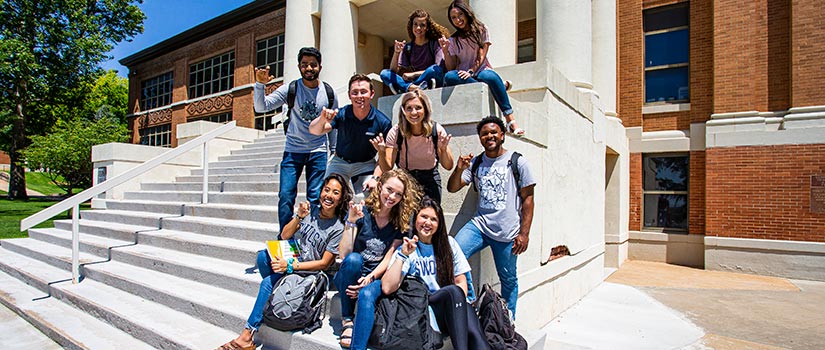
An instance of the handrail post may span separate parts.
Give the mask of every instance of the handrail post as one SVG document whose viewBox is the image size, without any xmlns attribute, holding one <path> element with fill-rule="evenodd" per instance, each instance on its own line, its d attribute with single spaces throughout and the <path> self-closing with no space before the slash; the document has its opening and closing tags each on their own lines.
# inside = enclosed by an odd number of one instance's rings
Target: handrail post
<svg viewBox="0 0 825 350">
<path fill-rule="evenodd" d="M 202 146 L 202 154 L 203 158 L 202 163 L 203 172 L 202 189 L 202 203 L 207 205 L 208 201 L 208 178 L 209 174 L 208 161 L 208 142 L 204 142 Z"/>
<path fill-rule="evenodd" d="M 75 204 L 72 209 L 72 283 L 75 284 L 79 283 L 80 279 L 79 266 L 79 204 Z"/>
</svg>

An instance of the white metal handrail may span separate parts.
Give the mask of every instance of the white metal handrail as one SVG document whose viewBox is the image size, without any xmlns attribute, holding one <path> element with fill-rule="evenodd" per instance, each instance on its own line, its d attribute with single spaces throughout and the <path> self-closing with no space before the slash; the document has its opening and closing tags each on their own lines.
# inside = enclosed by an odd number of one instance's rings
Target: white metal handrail
<svg viewBox="0 0 825 350">
<path fill-rule="evenodd" d="M 230 131 L 235 128 L 236 122 L 232 121 L 186 143 L 157 156 L 121 174 L 96 185 L 58 203 L 40 211 L 20 221 L 20 230 L 24 231 L 49 219 L 67 210 L 72 208 L 72 277 L 73 283 L 79 283 L 79 205 L 98 195 L 130 180 L 201 145 L 203 154 L 202 160 L 203 172 L 202 203 L 208 203 L 208 157 L 207 142 Z"/>
</svg>

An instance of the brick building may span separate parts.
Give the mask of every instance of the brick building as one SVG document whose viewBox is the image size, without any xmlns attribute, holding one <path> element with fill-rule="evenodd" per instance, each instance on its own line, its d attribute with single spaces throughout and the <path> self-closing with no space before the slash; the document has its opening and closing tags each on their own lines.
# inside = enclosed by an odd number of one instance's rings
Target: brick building
<svg viewBox="0 0 825 350">
<path fill-rule="evenodd" d="M 595 0 L 584 5 L 545 0 L 469 1 L 489 28 L 495 43 L 489 57 L 497 68 L 538 60 L 551 63 L 579 90 L 594 95 L 606 116 L 620 119 L 626 131 L 629 153 L 629 209 L 618 216 L 622 227 L 604 243 L 618 250 L 619 264 L 625 257 L 716 269 L 731 268 L 749 272 L 824 280 L 825 226 L 825 93 L 816 86 L 825 76 L 820 58 L 825 56 L 825 29 L 818 25 L 823 9 L 817 0 L 770 1 L 694 0 Z M 393 39 L 407 38 L 404 29 L 407 14 L 417 7 L 427 8 L 438 22 L 450 28 L 446 16 L 447 0 L 405 1 L 382 0 L 319 1 L 292 0 L 288 1 L 256 1 L 205 23 L 120 61 L 129 68 L 132 142 L 175 147 L 175 126 L 192 120 L 235 121 L 244 128 L 272 129 L 268 116 L 254 115 L 251 98 L 254 66 L 271 65 L 276 81 L 267 88 L 298 78 L 294 55 L 301 46 L 318 46 L 324 54 L 322 79 L 332 84 L 344 100 L 345 84 L 352 72 L 377 73 L 386 65 Z M 331 14 L 335 21 L 323 21 L 323 14 Z M 351 24 L 355 30 L 340 30 Z"/>
</svg>

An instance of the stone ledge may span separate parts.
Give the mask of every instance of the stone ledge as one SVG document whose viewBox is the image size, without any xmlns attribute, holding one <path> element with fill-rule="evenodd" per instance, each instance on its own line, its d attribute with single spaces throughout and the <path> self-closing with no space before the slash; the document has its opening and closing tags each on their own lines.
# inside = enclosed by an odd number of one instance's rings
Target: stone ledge
<svg viewBox="0 0 825 350">
<path fill-rule="evenodd" d="M 738 272 L 798 279 L 825 281 L 825 243 L 815 242 L 786 241 L 736 238 L 706 237 L 705 258 L 705 265 L 706 269 Z"/>
</svg>

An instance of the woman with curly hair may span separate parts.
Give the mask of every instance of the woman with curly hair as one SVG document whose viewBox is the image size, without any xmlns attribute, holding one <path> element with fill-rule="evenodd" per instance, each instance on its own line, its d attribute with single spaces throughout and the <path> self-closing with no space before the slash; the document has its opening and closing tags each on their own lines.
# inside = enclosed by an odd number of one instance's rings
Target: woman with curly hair
<svg viewBox="0 0 825 350">
<path fill-rule="evenodd" d="M 401 244 L 404 232 L 408 231 L 410 219 L 417 208 L 421 195 L 416 182 L 407 172 L 401 169 L 395 169 L 382 174 L 376 187 L 365 201 L 357 204 L 350 202 L 349 214 L 339 248 L 339 254 L 342 259 L 341 265 L 333 280 L 341 296 L 342 326 L 340 345 L 345 348 L 364 350 L 374 323 L 375 303 L 381 292 L 381 284 L 380 279 L 385 272 L 393 252 Z"/>
<path fill-rule="evenodd" d="M 422 9 L 418 9 L 410 14 L 407 26 L 407 30 L 410 41 L 395 41 L 393 55 L 390 61 L 390 68 L 382 71 L 380 75 L 384 84 L 390 87 L 394 94 L 420 89 L 435 88 L 443 81 L 443 70 L 441 66 L 444 58 L 437 39 L 449 33 L 446 28 L 434 22 L 427 11 Z"/>
<path fill-rule="evenodd" d="M 431 315 L 436 320 L 430 324 L 442 334 L 450 336 L 453 349 L 458 350 L 472 349 L 477 350 L 490 349 L 474 310 L 465 302 L 468 288 L 466 274 L 470 273 L 470 267 L 456 240 L 447 234 L 443 212 L 438 203 L 429 197 L 424 197 L 415 218 L 412 238 L 404 237 L 402 245 L 395 251 L 389 267 L 382 280 L 382 293 L 392 295 L 399 287 L 405 275 L 417 276 L 426 284 L 430 292 L 429 301 Z"/>
<path fill-rule="evenodd" d="M 511 85 L 509 81 L 504 82 L 493 69 L 487 58 L 487 53 L 491 44 L 487 27 L 475 17 L 473 10 L 463 0 L 455 0 L 448 6 L 448 16 L 452 25 L 456 30 L 448 40 L 445 36 L 439 39 L 439 44 L 442 49 L 445 65 L 448 71 L 444 77 L 444 86 L 451 86 L 479 82 L 486 83 L 506 120 L 506 131 L 518 137 L 523 136 L 525 131 L 517 126 L 507 91 Z"/>
<path fill-rule="evenodd" d="M 300 203 L 292 220 L 284 226 L 279 238 L 283 240 L 294 240 L 301 249 L 300 259 L 271 259 L 268 252 L 264 250 L 258 252 L 257 263 L 258 270 L 263 279 L 260 285 L 258 295 L 245 327 L 238 337 L 221 346 L 216 350 L 249 350 L 257 348 L 253 341 L 253 335 L 261 325 L 264 308 L 275 284 L 286 274 L 298 271 L 323 271 L 328 269 L 335 261 L 344 228 L 344 220 L 347 213 L 348 205 L 353 197 L 353 192 L 349 185 L 349 181 L 339 174 L 332 173 L 324 181 L 320 196 L 320 207 L 310 207 L 309 201 Z"/>
<path fill-rule="evenodd" d="M 429 98 L 420 91 L 412 91 L 404 94 L 401 98 L 401 104 L 398 117 L 399 123 L 391 128 L 386 137 L 386 142 L 379 136 L 370 141 L 378 151 L 379 159 L 379 165 L 383 171 L 388 171 L 396 165 L 410 172 L 422 188 L 424 194 L 440 203 L 442 196 L 441 178 L 438 168 L 439 163 L 446 170 L 452 170 L 454 163 L 453 155 L 449 147 L 451 137 L 443 127 L 432 120 L 432 108 Z"/>
</svg>

